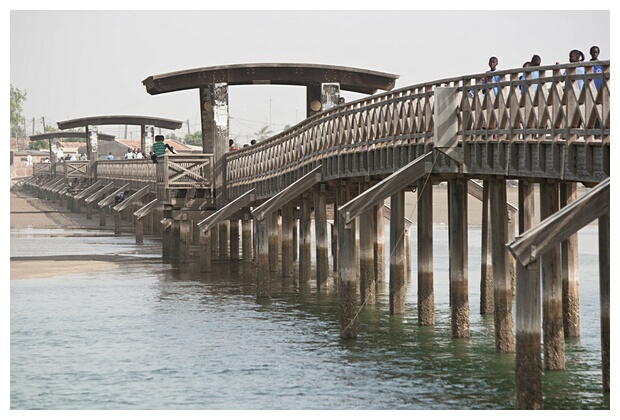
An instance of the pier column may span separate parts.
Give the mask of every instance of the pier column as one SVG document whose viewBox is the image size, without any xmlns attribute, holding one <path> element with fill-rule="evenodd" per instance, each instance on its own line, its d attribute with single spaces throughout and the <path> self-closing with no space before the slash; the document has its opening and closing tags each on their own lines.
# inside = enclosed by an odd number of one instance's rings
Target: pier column
<svg viewBox="0 0 620 420">
<path fill-rule="evenodd" d="M 250 213 L 249 208 L 245 208 L 243 214 L 243 218 L 241 222 L 242 236 L 242 260 L 244 263 L 248 263 L 252 262 L 252 227 L 250 217 Z"/>
<path fill-rule="evenodd" d="M 562 290 L 561 273 L 560 246 L 558 245 L 541 256 L 542 287 L 543 291 L 543 333 L 545 370 L 564 370 L 565 366 L 564 354 L 564 339 L 562 305 Z M 559 210 L 559 200 L 558 187 L 556 183 L 542 182 L 540 186 L 540 215 L 541 221 L 552 215 Z"/>
<path fill-rule="evenodd" d="M 115 225 L 114 232 L 117 236 L 118 235 L 122 233 L 122 212 L 114 210 L 114 215 Z"/>
<path fill-rule="evenodd" d="M 496 351 L 506 353 L 514 351 L 513 321 L 512 310 L 512 290 L 509 266 L 508 252 L 506 245 L 508 238 L 507 208 L 506 181 L 502 179 L 496 179 L 489 182 L 490 192 L 489 190 L 492 228 L 492 247 L 493 289 L 495 336 Z"/>
<path fill-rule="evenodd" d="M 99 211 L 100 217 L 99 226 L 101 227 L 105 227 L 107 223 L 106 224 L 106 220 L 107 206 L 103 205 L 105 206 L 100 207 Z"/>
<path fill-rule="evenodd" d="M 345 203 L 339 203 L 338 198 L 336 199 L 333 205 L 333 212 L 334 216 L 332 230 L 332 250 L 333 270 L 334 274 L 338 272 L 338 228 L 338 206 Z M 341 195 L 337 192 L 336 197 L 339 197 Z"/>
<path fill-rule="evenodd" d="M 204 233 L 201 233 L 200 238 L 200 272 L 204 273 L 212 271 L 211 256 L 211 229 L 207 229 Z"/>
<path fill-rule="evenodd" d="M 316 271 L 317 289 L 320 290 L 327 285 L 329 268 L 327 237 L 326 197 L 325 196 L 325 184 L 319 184 L 315 186 L 314 197 L 314 210 L 316 253 Z"/>
<path fill-rule="evenodd" d="M 225 260 L 230 258 L 229 243 L 229 234 L 230 222 L 227 220 L 218 224 L 219 238 L 219 251 L 220 259 Z"/>
<path fill-rule="evenodd" d="M 92 218 L 92 202 L 87 202 L 86 205 L 86 218 L 87 220 L 91 220 Z"/>
<path fill-rule="evenodd" d="M 516 266 L 516 355 L 515 359 L 516 401 L 516 408 L 529 410 L 534 409 L 542 409 L 543 405 L 542 382 L 541 337 L 541 290 L 539 261 L 537 260 L 526 267 L 517 261 Z M 534 185 L 526 181 L 519 181 L 519 232 L 522 233 L 534 226 L 535 215 Z"/>
<path fill-rule="evenodd" d="M 179 262 L 180 258 L 180 231 L 181 233 L 180 225 L 180 221 L 173 217 L 171 225 L 171 238 L 170 251 L 171 249 L 170 256 L 172 261 Z"/>
<path fill-rule="evenodd" d="M 162 231 L 162 258 L 164 262 L 168 262 L 172 259 L 173 249 L 173 243 L 172 224 L 173 220 L 171 216 L 165 218 L 163 222 Z"/>
<path fill-rule="evenodd" d="M 269 247 L 269 235 L 268 231 L 271 218 L 269 214 L 262 220 L 254 219 L 255 253 L 255 281 L 257 298 L 266 298 L 270 297 Z"/>
<path fill-rule="evenodd" d="M 219 260 L 219 244 L 220 246 L 219 239 L 219 232 L 220 230 L 219 225 L 214 227 L 211 231 L 211 256 L 212 260 Z"/>
<path fill-rule="evenodd" d="M 293 225 L 295 221 L 293 214 L 293 207 L 289 204 L 283 206 L 282 211 L 282 225 L 281 248 L 282 260 L 281 265 L 283 277 L 291 277 L 293 274 Z"/>
<path fill-rule="evenodd" d="M 376 230 L 376 213 L 373 207 L 362 213 L 359 219 L 360 223 L 360 298 L 362 304 L 371 305 L 375 305 L 376 296 L 375 292 L 376 288 L 375 265 L 374 258 L 374 249 Z M 368 184 L 366 184 L 364 189 L 368 189 Z"/>
<path fill-rule="evenodd" d="M 179 263 L 188 263 L 190 259 L 191 233 L 191 220 L 188 220 L 188 215 L 184 213 L 185 214 L 181 214 L 180 220 L 178 221 L 179 225 Z"/>
<path fill-rule="evenodd" d="M 433 191 L 432 184 L 422 179 L 418 181 L 417 190 L 418 199 L 417 224 L 417 232 L 418 282 L 418 325 L 434 325 L 434 284 L 433 261 Z"/>
<path fill-rule="evenodd" d="M 356 221 L 354 220 L 345 226 L 344 218 L 340 212 L 336 212 L 335 217 L 337 218 L 338 232 L 338 247 L 339 251 L 338 266 L 339 313 L 340 338 L 357 338 L 357 319 L 356 317 L 358 305 L 357 290 L 357 263 L 354 259 L 355 249 L 355 227 Z M 349 191 L 345 188 L 341 188 L 338 193 L 341 203 L 346 203 L 349 198 Z"/>
<path fill-rule="evenodd" d="M 239 223 L 239 219 L 235 219 L 230 221 L 230 260 L 239 260 L 240 252 L 240 246 Z"/>
<path fill-rule="evenodd" d="M 610 392 L 610 260 L 611 256 L 610 251 L 610 215 L 609 211 L 606 215 L 598 219 L 599 239 L 599 264 L 600 306 L 600 320 L 602 368 L 602 378 L 603 388 L 605 392 Z"/>
<path fill-rule="evenodd" d="M 578 262 L 578 234 L 573 234 L 566 240 L 561 242 L 562 280 L 562 292 L 564 331 L 565 337 L 580 337 L 580 331 L 579 277 Z M 560 186 L 560 204 L 563 208 L 577 199 L 577 187 L 575 183 L 562 183 Z"/>
<path fill-rule="evenodd" d="M 488 180 L 483 180 L 483 188 L 481 230 L 481 269 L 480 292 L 480 314 L 489 314 L 494 313 L 493 290 L 492 248 L 491 241 L 491 233 L 492 229 L 489 214 L 489 190 L 490 186 Z"/>
<path fill-rule="evenodd" d="M 311 276 L 311 202 L 307 194 L 303 193 L 301 198 L 300 215 L 299 253 L 299 281 L 304 282 L 309 281 Z"/>
<path fill-rule="evenodd" d="M 268 216 L 269 220 L 268 225 L 268 243 L 269 265 L 269 271 L 273 273 L 278 272 L 278 247 L 279 233 L 278 216 L 278 212 L 274 211 Z"/>
<path fill-rule="evenodd" d="M 400 190 L 391 196 L 390 235 L 390 267 L 389 290 L 389 296 L 390 314 L 404 314 L 406 292 L 405 269 L 405 248 L 404 244 L 405 240 L 405 222 L 404 218 L 405 196 L 404 190 Z"/>
<path fill-rule="evenodd" d="M 144 231 L 144 220 L 145 219 L 136 217 L 135 220 L 135 232 L 136 244 L 143 244 L 144 240 L 143 241 Z"/>
<path fill-rule="evenodd" d="M 374 249 L 375 275 L 376 283 L 379 284 L 385 283 L 385 244 L 384 217 L 383 213 L 384 209 L 384 203 L 383 201 L 374 207 L 374 215 L 376 230 Z"/>
<path fill-rule="evenodd" d="M 469 337 L 469 313 L 468 290 L 468 251 L 467 216 L 467 179 L 459 178 L 448 181 L 449 235 L 449 265 L 450 287 L 450 297 L 452 321 L 452 333 L 454 338 L 462 338 Z"/>
</svg>

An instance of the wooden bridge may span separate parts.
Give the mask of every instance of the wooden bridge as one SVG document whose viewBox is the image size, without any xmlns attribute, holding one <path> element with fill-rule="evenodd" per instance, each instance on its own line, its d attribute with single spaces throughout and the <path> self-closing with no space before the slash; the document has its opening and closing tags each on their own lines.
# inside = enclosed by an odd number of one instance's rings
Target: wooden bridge
<svg viewBox="0 0 620 420">
<path fill-rule="evenodd" d="M 135 221 L 136 240 L 141 243 L 144 222 L 150 234 L 161 234 L 165 261 L 189 262 L 191 245 L 197 248 L 202 272 L 210 272 L 213 258 L 254 262 L 257 299 L 270 296 L 270 276 L 292 276 L 297 252 L 299 281 L 316 281 L 320 290 L 329 280 L 328 227 L 331 221 L 332 265 L 340 296 L 340 337 L 356 338 L 359 306 L 374 304 L 375 285 L 384 280 L 383 237 L 385 202 L 389 198 L 390 250 L 389 272 L 390 314 L 403 314 L 408 259 L 404 207 L 404 191 L 416 191 L 418 199 L 417 234 L 418 324 L 434 325 L 433 278 L 433 184 L 448 183 L 450 294 L 453 338 L 469 337 L 467 193 L 480 198 L 483 204 L 481 313 L 494 313 L 497 352 L 516 352 L 517 408 L 542 408 L 542 370 L 564 369 L 564 337 L 579 335 L 579 307 L 576 232 L 591 222 L 598 220 L 603 388 L 609 392 L 610 270 L 610 61 L 603 61 L 499 71 L 499 82 L 486 81 L 487 74 L 464 76 L 392 90 L 396 76 L 356 69 L 312 67 L 312 77 L 302 67 L 276 65 L 220 67 L 150 77 L 143 82 L 151 94 L 198 87 L 203 121 L 203 154 L 167 155 L 156 165 L 149 161 L 112 161 L 64 162 L 61 181 L 36 164 L 34 177 L 23 184 L 41 197 L 66 199 L 75 212 L 99 206 L 102 226 L 108 206 L 114 208 L 116 233 L 121 233 L 121 215 L 128 212 Z M 258 80 L 308 84 L 308 118 L 293 127 L 256 145 L 228 153 L 227 85 Z M 336 106 L 340 85 L 370 93 L 387 90 L 357 101 Z M 70 175 L 78 171 L 74 164 L 94 166 L 85 188 L 71 188 Z M 506 202 L 506 185 L 509 180 L 519 181 L 519 202 L 516 207 Z M 311 279 L 311 219 L 315 229 L 316 279 Z M 112 207 L 115 192 L 127 192 L 125 201 Z M 534 207 L 535 185 L 540 191 L 540 210 Z M 580 183 L 590 190 L 577 199 L 576 189 Z M 515 214 L 518 218 L 518 236 L 514 238 Z M 269 66 L 276 70 L 279 77 L 267 74 Z M 511 310 L 516 297 L 516 321 Z M 365 85 L 364 74 L 373 81 Z M 543 222 L 534 225 L 537 214 Z"/>
</svg>

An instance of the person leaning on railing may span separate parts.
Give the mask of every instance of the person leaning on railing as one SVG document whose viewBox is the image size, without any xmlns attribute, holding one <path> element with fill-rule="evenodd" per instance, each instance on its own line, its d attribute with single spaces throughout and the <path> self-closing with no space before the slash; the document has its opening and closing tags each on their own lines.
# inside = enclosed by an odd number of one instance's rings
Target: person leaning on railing
<svg viewBox="0 0 620 420">
<path fill-rule="evenodd" d="M 157 157 L 165 154 L 166 149 L 170 150 L 171 153 L 175 154 L 177 153 L 171 145 L 164 143 L 164 135 L 155 135 L 155 142 L 153 146 L 153 153 L 151 154 L 151 158 L 153 162 L 157 163 Z"/>
</svg>

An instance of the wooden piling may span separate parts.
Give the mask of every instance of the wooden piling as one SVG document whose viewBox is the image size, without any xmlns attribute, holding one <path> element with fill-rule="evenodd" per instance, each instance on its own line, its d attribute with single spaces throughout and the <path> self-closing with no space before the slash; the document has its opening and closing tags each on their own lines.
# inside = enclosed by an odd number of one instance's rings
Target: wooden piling
<svg viewBox="0 0 620 420">
<path fill-rule="evenodd" d="M 179 259 L 178 257 L 180 263 L 188 263 L 190 259 L 191 233 L 191 220 L 188 220 L 187 214 L 185 213 L 181 215 L 179 222 Z"/>
<path fill-rule="evenodd" d="M 226 260 L 230 258 L 229 243 L 229 221 L 225 221 L 218 224 L 219 242 L 219 256 L 221 260 Z"/>
<path fill-rule="evenodd" d="M 481 269 L 480 292 L 480 314 L 489 314 L 494 313 L 493 290 L 492 248 L 491 243 L 491 221 L 489 215 L 489 180 L 483 180 L 483 188 L 481 228 Z"/>
<path fill-rule="evenodd" d="M 269 223 L 272 218 L 268 215 L 262 220 L 254 219 L 255 251 L 255 281 L 257 298 L 266 298 L 270 297 L 269 248 L 269 233 L 268 235 Z"/>
<path fill-rule="evenodd" d="M 505 353 L 514 352 L 513 319 L 512 312 L 512 290 L 507 247 L 508 237 L 506 181 L 502 179 L 496 179 L 489 182 L 489 192 L 491 216 L 490 218 L 493 224 L 492 235 L 492 242 L 493 293 L 494 309 L 495 339 L 496 351 Z"/>
<path fill-rule="evenodd" d="M 603 389 L 606 393 L 610 391 L 610 260 L 611 256 L 610 251 L 610 215 L 609 211 L 606 215 L 598 219 L 599 247 L 599 277 L 600 299 L 600 320 L 602 368 L 602 377 Z"/>
<path fill-rule="evenodd" d="M 561 242 L 561 257 L 562 267 L 561 271 L 562 283 L 562 301 L 563 313 L 564 333 L 565 337 L 580 337 L 580 331 L 579 275 L 578 262 L 578 234 L 573 234 L 566 240 Z M 562 183 L 560 186 L 560 206 L 564 207 L 577 199 L 577 187 L 575 183 Z"/>
<path fill-rule="evenodd" d="M 376 288 L 375 267 L 374 255 L 376 228 L 376 213 L 372 207 L 361 214 L 359 218 L 360 242 L 359 248 L 360 250 L 360 298 L 362 304 L 370 305 L 374 305 L 376 300 L 375 293 Z"/>
<path fill-rule="evenodd" d="M 347 339 L 357 337 L 357 288 L 357 284 L 356 261 L 354 261 L 355 238 L 355 220 L 345 226 L 344 217 L 340 212 L 336 212 L 337 216 L 338 234 L 338 248 L 339 252 L 338 261 L 339 319 L 340 331 L 340 338 Z M 346 203 L 349 197 L 347 189 L 341 189 L 338 194 L 340 199 L 339 202 Z"/>
<path fill-rule="evenodd" d="M 205 232 L 201 233 L 200 238 L 200 272 L 212 272 L 211 255 L 211 229 L 207 229 Z"/>
<path fill-rule="evenodd" d="M 268 225 L 268 244 L 269 266 L 269 270 L 272 274 L 278 272 L 278 258 L 279 254 L 278 245 L 279 234 L 278 223 L 278 215 L 277 211 L 274 211 L 265 218 L 269 218 Z"/>
<path fill-rule="evenodd" d="M 293 274 L 293 225 L 295 221 L 293 214 L 293 207 L 289 204 L 283 206 L 282 211 L 282 225 L 281 248 L 281 256 L 282 254 L 281 271 L 283 277 L 291 277 Z"/>
<path fill-rule="evenodd" d="M 328 280 L 329 266 L 327 238 L 327 222 L 326 207 L 325 184 L 316 184 L 314 194 L 314 210 L 315 238 L 316 268 L 316 273 L 317 289 L 320 290 L 326 286 Z"/>
<path fill-rule="evenodd" d="M 338 209 L 338 204 L 345 204 L 339 202 L 337 198 L 341 195 L 337 193 L 336 195 L 336 199 L 333 205 L 333 210 L 334 218 L 332 228 L 332 250 L 333 272 L 337 273 L 339 269 L 338 260 L 338 233 L 339 229 L 338 226 L 338 215 L 337 217 Z"/>
<path fill-rule="evenodd" d="M 135 222 L 135 232 L 136 244 L 143 244 L 144 240 L 143 241 L 144 231 L 144 220 L 145 219 L 136 217 Z"/>
<path fill-rule="evenodd" d="M 299 227 L 299 281 L 304 282 L 309 281 L 311 276 L 311 202 L 309 198 L 306 194 L 303 194 L 301 199 Z"/>
<path fill-rule="evenodd" d="M 417 189 L 418 201 L 417 222 L 418 220 L 417 235 L 418 281 L 418 325 L 434 325 L 434 284 L 433 261 L 433 189 L 431 184 L 422 179 L 418 181 Z"/>
<path fill-rule="evenodd" d="M 375 215 L 374 215 L 376 230 L 374 249 L 375 275 L 376 283 L 381 284 L 385 283 L 385 243 L 384 220 L 383 212 L 384 204 L 385 203 L 381 202 L 374 208 Z"/>
<path fill-rule="evenodd" d="M 543 409 L 541 343 L 541 297 L 540 270 L 539 261 L 537 260 L 526 267 L 517 261 L 516 272 L 516 340 L 515 375 L 516 387 L 516 409 Z M 519 232 L 522 233 L 534 226 L 535 215 L 534 185 L 526 181 L 519 181 Z"/>
<path fill-rule="evenodd" d="M 240 246 L 239 223 L 239 219 L 235 219 L 230 221 L 230 259 L 234 261 L 239 260 L 240 256 Z"/>
<path fill-rule="evenodd" d="M 106 221 L 107 205 L 105 205 L 100 207 L 100 212 L 99 210 L 100 217 L 99 226 L 101 227 L 105 227 L 106 225 Z"/>
<path fill-rule="evenodd" d="M 400 190 L 391 196 L 390 235 L 390 267 L 389 290 L 389 298 L 390 314 L 404 314 L 406 293 L 405 270 L 404 262 L 405 256 L 404 238 L 405 230 L 404 210 L 405 198 L 405 194 L 404 190 Z"/>
<path fill-rule="evenodd" d="M 170 249 L 171 251 L 170 256 L 172 261 L 179 262 L 180 258 L 180 231 L 181 233 L 180 225 L 180 221 L 173 217 L 171 227 L 171 242 Z"/>
<path fill-rule="evenodd" d="M 564 335 L 562 309 L 562 291 L 560 251 L 559 245 L 540 256 L 543 296 L 543 330 L 544 352 L 544 366 L 546 370 L 564 370 L 565 366 L 564 353 Z M 556 183 L 544 182 L 540 184 L 540 217 L 542 221 L 559 210 L 559 200 L 558 187 Z"/>
<path fill-rule="evenodd" d="M 449 234 L 449 258 L 450 296 L 453 338 L 468 338 L 470 333 L 469 322 L 468 279 L 468 253 L 467 210 L 467 180 L 463 178 L 448 180 Z"/>
<path fill-rule="evenodd" d="M 244 213 L 243 218 L 241 222 L 242 238 L 242 261 L 245 263 L 251 263 L 253 258 L 252 253 L 253 253 L 252 246 L 252 224 L 250 218 L 249 207 Z"/>
</svg>

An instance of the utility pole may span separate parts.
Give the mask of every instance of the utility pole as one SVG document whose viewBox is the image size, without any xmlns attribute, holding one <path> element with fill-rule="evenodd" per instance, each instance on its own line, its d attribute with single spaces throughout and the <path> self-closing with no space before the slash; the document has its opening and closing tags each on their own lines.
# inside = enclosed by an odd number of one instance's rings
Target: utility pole
<svg viewBox="0 0 620 420">
<path fill-rule="evenodd" d="M 127 124 L 125 124 L 124 137 L 126 140 L 127 138 L 127 131 L 128 127 L 127 129 Z"/>
<path fill-rule="evenodd" d="M 32 121 L 32 132 L 34 135 L 35 131 L 35 119 L 33 116 Z"/>
<path fill-rule="evenodd" d="M 272 132 L 273 131 L 272 128 L 271 111 L 271 107 L 272 99 L 270 95 L 269 102 L 269 128 Z"/>
<path fill-rule="evenodd" d="M 43 133 L 47 133 L 46 132 L 45 117 L 42 117 L 41 120 L 42 120 L 43 128 Z"/>
<path fill-rule="evenodd" d="M 186 122 L 187 124 L 188 136 L 191 135 L 190 130 L 189 118 Z"/>
</svg>

